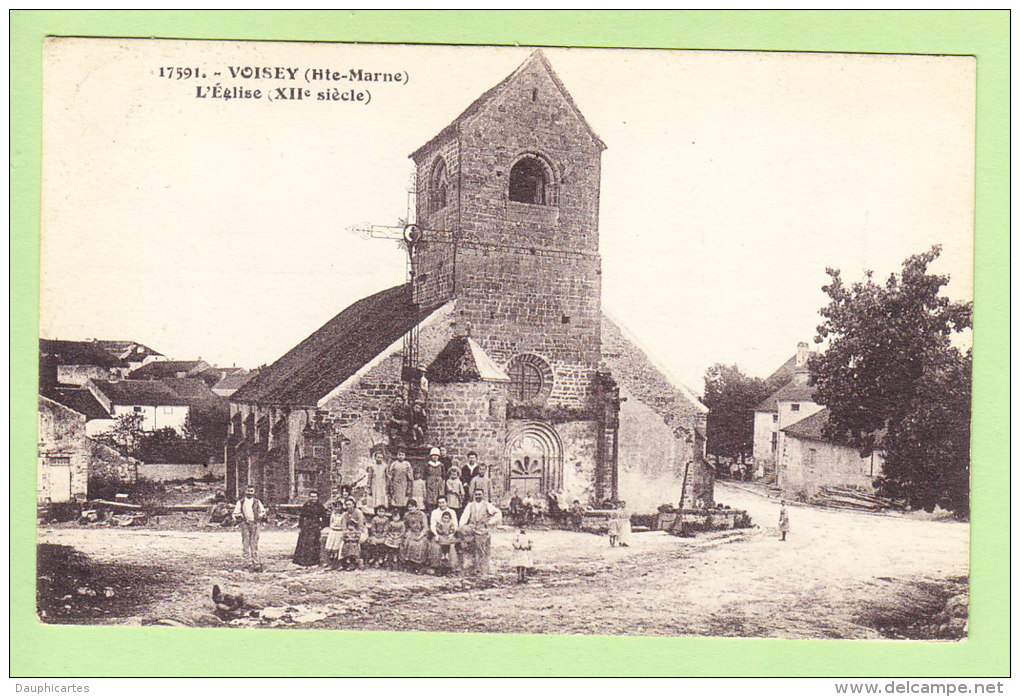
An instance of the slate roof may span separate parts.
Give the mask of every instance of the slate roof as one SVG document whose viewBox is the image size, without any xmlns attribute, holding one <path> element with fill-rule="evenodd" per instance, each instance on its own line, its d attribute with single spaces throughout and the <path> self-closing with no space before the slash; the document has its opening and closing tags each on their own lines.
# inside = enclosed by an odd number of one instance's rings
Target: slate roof
<svg viewBox="0 0 1020 697">
<path fill-rule="evenodd" d="M 455 130 L 460 123 L 480 112 L 487 102 L 497 95 L 502 89 L 537 61 L 546 70 L 556 86 L 598 147 L 602 150 L 606 149 L 605 143 L 599 138 L 585 118 L 541 50 L 535 50 L 520 66 L 504 79 L 481 95 L 475 100 L 449 124 L 436 135 L 409 156 L 415 158 L 437 140 Z"/>
<path fill-rule="evenodd" d="M 90 391 L 86 389 L 74 387 L 54 388 L 47 391 L 46 396 L 55 401 L 85 416 L 87 420 L 100 419 L 110 419 L 110 415 Z"/>
<path fill-rule="evenodd" d="M 95 342 L 89 341 L 79 341 L 40 339 L 40 357 L 45 361 L 54 362 L 60 365 L 91 365 L 110 368 L 117 367 L 126 367 L 126 363 L 114 355 L 105 350 Z"/>
<path fill-rule="evenodd" d="M 93 384 L 116 405 L 165 406 L 188 406 L 188 402 L 162 382 L 149 380 L 129 380 L 114 381 L 92 380 Z"/>
<path fill-rule="evenodd" d="M 828 408 L 824 408 L 819 411 L 796 422 L 782 429 L 786 434 L 799 438 L 820 441 L 825 441 L 822 432 L 824 426 L 828 421 L 830 412 Z"/>
<path fill-rule="evenodd" d="M 314 407 L 320 400 L 427 317 L 435 308 L 418 309 L 411 303 L 411 285 L 406 283 L 359 300 L 347 308 L 271 365 L 260 370 L 258 375 L 239 389 L 229 398 L 231 402 Z"/>
<path fill-rule="evenodd" d="M 774 412 L 778 410 L 778 401 L 813 401 L 813 399 L 816 388 L 794 380 L 792 380 L 771 395 L 765 400 L 757 406 L 755 410 L 761 412 Z"/>
<path fill-rule="evenodd" d="M 448 383 L 461 382 L 488 381 L 509 382 L 510 378 L 485 352 L 471 337 L 460 336 L 451 339 L 426 370 L 426 376 L 430 382 Z"/>
<path fill-rule="evenodd" d="M 166 378 L 176 378 L 177 373 L 188 373 L 200 367 L 205 362 L 200 360 L 190 360 L 186 361 L 154 361 L 140 367 L 130 373 L 128 377 L 134 380 L 160 380 Z"/>
</svg>

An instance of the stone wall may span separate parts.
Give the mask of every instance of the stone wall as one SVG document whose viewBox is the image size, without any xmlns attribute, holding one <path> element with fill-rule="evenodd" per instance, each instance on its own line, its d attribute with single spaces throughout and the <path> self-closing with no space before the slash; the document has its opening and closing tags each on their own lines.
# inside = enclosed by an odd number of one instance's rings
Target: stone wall
<svg viewBox="0 0 1020 697">
<path fill-rule="evenodd" d="M 468 452 L 476 451 L 480 462 L 489 466 L 489 473 L 494 483 L 493 497 L 497 501 L 502 501 L 504 472 L 502 461 L 502 447 L 506 432 L 506 383 L 477 381 L 458 383 L 432 383 L 428 393 L 427 408 L 429 419 L 428 442 L 442 446 L 455 464 L 462 465 L 466 462 Z"/>
<path fill-rule="evenodd" d="M 822 487 L 854 487 L 873 494 L 873 484 L 882 471 L 883 460 L 880 454 L 876 453 L 863 459 L 856 449 L 819 441 L 798 438 L 786 435 L 784 439 L 784 448 L 778 465 L 779 473 L 778 484 L 784 495 L 792 499 L 803 501 L 817 494 Z"/>
<path fill-rule="evenodd" d="M 49 500 L 56 502 L 87 496 L 88 468 L 88 451 L 85 433 L 85 416 L 47 398 L 40 396 L 38 400 L 39 411 L 38 418 L 38 455 L 37 470 L 38 482 L 37 497 L 39 501 Z"/>
</svg>

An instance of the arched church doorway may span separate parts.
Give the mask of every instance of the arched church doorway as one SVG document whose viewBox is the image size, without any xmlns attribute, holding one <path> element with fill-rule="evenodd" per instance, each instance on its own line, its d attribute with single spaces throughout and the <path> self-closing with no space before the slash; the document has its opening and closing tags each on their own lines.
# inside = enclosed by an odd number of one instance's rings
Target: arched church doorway
<svg viewBox="0 0 1020 697">
<path fill-rule="evenodd" d="M 562 488 L 562 446 L 558 435 L 551 426 L 538 422 L 528 422 L 514 427 L 508 435 L 505 456 L 507 466 L 505 470 L 508 474 L 507 489 L 509 497 L 516 495 L 522 498 L 529 493 L 537 497 Z"/>
</svg>

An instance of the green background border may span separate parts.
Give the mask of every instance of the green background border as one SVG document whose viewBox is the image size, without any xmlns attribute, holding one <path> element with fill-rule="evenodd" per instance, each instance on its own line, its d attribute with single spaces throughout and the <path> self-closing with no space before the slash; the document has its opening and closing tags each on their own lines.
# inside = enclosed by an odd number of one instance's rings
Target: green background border
<svg viewBox="0 0 1020 697">
<path fill-rule="evenodd" d="M 11 615 L 11 676 L 333 675 L 434 674 L 480 675 L 1001 676 L 1009 673 L 1009 351 L 1009 11 L 930 12 L 730 11 L 641 12 L 443 11 L 288 12 L 178 11 L 16 11 L 11 13 L 11 463 Z M 978 56 L 974 417 L 973 440 L 972 605 L 969 640 L 955 644 L 737 639 L 485 635 L 45 626 L 34 615 L 35 472 L 42 42 L 46 35 L 527 45 L 965 54 Z M 472 656 L 448 666 L 445 656 Z"/>
</svg>

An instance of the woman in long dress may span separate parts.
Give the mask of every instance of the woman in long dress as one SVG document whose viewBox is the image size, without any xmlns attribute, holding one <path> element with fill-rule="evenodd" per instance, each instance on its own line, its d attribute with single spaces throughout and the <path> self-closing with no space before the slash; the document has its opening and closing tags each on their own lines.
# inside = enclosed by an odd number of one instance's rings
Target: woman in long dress
<svg viewBox="0 0 1020 697">
<path fill-rule="evenodd" d="M 374 462 L 367 468 L 368 480 L 368 507 L 373 508 L 388 507 L 387 476 L 387 466 L 384 460 L 384 454 L 381 450 L 377 450 L 374 455 Z"/>
<path fill-rule="evenodd" d="M 404 519 L 405 534 L 401 552 L 402 560 L 408 565 L 408 569 L 415 573 L 420 573 L 422 566 L 427 561 L 428 539 L 429 530 L 427 517 L 418 507 L 416 501 L 412 499 L 408 503 L 408 511 Z"/>
<path fill-rule="evenodd" d="M 309 494 L 309 499 L 302 507 L 300 512 L 299 523 L 300 530 L 293 559 L 293 563 L 304 566 L 312 566 L 320 563 L 320 536 L 321 530 L 329 525 L 329 515 L 318 499 L 318 493 L 312 490 Z"/>
</svg>

